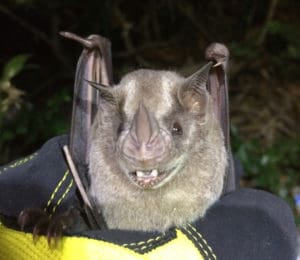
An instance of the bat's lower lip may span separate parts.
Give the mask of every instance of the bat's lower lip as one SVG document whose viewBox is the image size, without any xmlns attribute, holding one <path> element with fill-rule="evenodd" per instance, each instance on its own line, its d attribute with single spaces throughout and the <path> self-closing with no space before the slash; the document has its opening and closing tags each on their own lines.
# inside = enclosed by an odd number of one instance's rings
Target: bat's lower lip
<svg viewBox="0 0 300 260">
<path fill-rule="evenodd" d="M 168 177 L 172 170 L 168 171 L 158 171 L 158 172 L 157 176 L 152 176 L 138 177 L 137 171 L 135 172 L 130 172 L 129 175 L 130 179 L 134 184 L 143 189 L 153 189 L 157 187 L 157 186 L 161 186 L 162 182 Z"/>
</svg>

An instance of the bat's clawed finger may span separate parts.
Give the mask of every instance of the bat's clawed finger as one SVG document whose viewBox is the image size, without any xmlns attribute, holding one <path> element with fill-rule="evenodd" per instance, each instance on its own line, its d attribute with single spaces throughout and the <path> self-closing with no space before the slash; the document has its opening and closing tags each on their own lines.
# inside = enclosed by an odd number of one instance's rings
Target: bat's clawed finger
<svg viewBox="0 0 300 260">
<path fill-rule="evenodd" d="M 60 35 L 68 39 L 70 39 L 80 43 L 83 46 L 88 49 L 92 49 L 93 47 L 93 43 L 89 40 L 81 37 L 73 33 L 69 32 L 62 32 L 64 31 L 60 32 Z"/>
<path fill-rule="evenodd" d="M 97 43 L 95 41 L 92 37 L 90 38 L 84 38 L 77 35 L 73 33 L 69 32 L 61 31 L 59 34 L 64 37 L 68 39 L 73 40 L 79 43 L 85 48 L 90 50 L 98 47 Z"/>
<path fill-rule="evenodd" d="M 229 51 L 227 47 L 223 44 L 219 43 L 212 43 L 206 48 L 205 55 L 206 60 L 211 61 L 212 61 L 216 64 L 213 65 L 213 67 L 217 67 L 221 65 L 225 67 L 226 67 L 229 57 Z"/>
<path fill-rule="evenodd" d="M 36 243 L 38 239 L 38 237 L 46 233 L 48 228 L 49 222 L 50 224 L 50 217 L 48 216 L 45 217 L 40 219 L 34 227 L 33 230 L 33 241 Z"/>
<path fill-rule="evenodd" d="M 47 213 L 44 210 L 36 208 L 31 208 L 23 210 L 21 213 L 20 213 L 17 221 L 19 226 L 20 226 L 21 230 L 23 230 L 27 227 L 29 227 L 40 221 L 40 219 L 44 219 L 48 217 Z"/>
<path fill-rule="evenodd" d="M 22 230 L 27 229 L 32 230 L 33 238 L 34 243 L 36 243 L 40 235 L 46 235 L 49 247 L 54 248 L 57 246 L 58 241 L 62 236 L 64 231 L 65 231 L 74 225 L 74 218 L 73 214 L 75 209 L 71 208 L 62 214 L 60 214 L 53 216 L 48 213 L 42 209 L 34 208 L 29 208 L 31 209 L 26 209 L 22 211 L 19 215 L 18 219 L 18 223 L 21 229 Z"/>
<path fill-rule="evenodd" d="M 60 218 L 54 218 L 49 225 L 46 235 L 47 237 L 47 241 L 50 248 L 54 248 L 57 247 L 58 241 L 61 236 L 62 238 L 62 234 L 64 226 L 63 223 Z"/>
<path fill-rule="evenodd" d="M 53 248 L 57 247 L 58 242 L 61 237 L 62 237 L 64 232 L 74 225 L 74 215 L 73 215 L 75 208 L 71 208 L 67 210 L 67 211 L 60 215 L 53 217 L 49 223 L 48 227 L 47 228 L 46 234 L 49 247 Z"/>
</svg>

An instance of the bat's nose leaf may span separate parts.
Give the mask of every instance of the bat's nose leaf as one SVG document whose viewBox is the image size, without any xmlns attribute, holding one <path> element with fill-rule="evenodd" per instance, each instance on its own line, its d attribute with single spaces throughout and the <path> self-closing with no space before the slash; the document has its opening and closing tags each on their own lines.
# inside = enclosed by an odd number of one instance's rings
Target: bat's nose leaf
<svg viewBox="0 0 300 260">
<path fill-rule="evenodd" d="M 134 117 L 130 131 L 130 133 L 126 139 L 124 144 L 123 151 L 126 155 L 141 163 L 146 164 L 154 164 L 161 159 L 166 151 L 166 142 L 163 138 L 160 133 L 160 129 L 157 121 L 155 117 L 147 108 L 142 102 L 140 104 Z"/>
<path fill-rule="evenodd" d="M 154 116 L 150 114 L 150 113 L 143 103 L 140 103 L 139 107 L 134 118 L 132 130 L 131 128 L 133 136 L 137 138 L 136 139 L 137 143 L 141 145 L 144 144 L 150 144 L 153 139 L 158 135 L 159 129 L 158 124 Z"/>
</svg>

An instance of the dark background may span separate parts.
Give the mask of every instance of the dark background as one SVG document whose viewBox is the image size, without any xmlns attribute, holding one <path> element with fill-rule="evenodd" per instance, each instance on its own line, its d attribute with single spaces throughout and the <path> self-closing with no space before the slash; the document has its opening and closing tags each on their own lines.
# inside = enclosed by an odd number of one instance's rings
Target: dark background
<svg viewBox="0 0 300 260">
<path fill-rule="evenodd" d="M 142 67 L 160 69 L 173 69 L 187 75 L 202 66 L 204 49 L 209 43 L 217 41 L 225 43 L 229 48 L 231 53 L 230 72 L 229 70 L 232 126 L 231 130 L 233 150 L 244 166 L 245 173 L 241 185 L 265 189 L 277 194 L 289 202 L 295 212 L 296 219 L 299 221 L 293 197 L 300 189 L 300 139 L 299 135 L 300 95 L 299 61 L 300 57 L 300 2 L 296 0 L 277 0 L 261 1 L 257 0 L 205 1 L 184 0 L 180 1 L 162 0 L 158 1 L 86 0 L 55 0 L 49 1 L 27 0 L 1 0 L 0 8 L 0 164 L 6 163 L 14 159 L 33 152 L 48 139 L 56 135 L 69 132 L 73 79 L 77 60 L 81 52 L 80 45 L 59 37 L 58 32 L 62 30 L 70 31 L 83 36 L 91 34 L 101 34 L 112 40 L 114 75 L 116 83 L 124 73 Z"/>
</svg>

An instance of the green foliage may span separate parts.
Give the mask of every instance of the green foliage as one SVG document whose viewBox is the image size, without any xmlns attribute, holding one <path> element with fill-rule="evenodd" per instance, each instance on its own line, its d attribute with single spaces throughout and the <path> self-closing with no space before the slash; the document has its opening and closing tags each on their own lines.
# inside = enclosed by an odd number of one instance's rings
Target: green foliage
<svg viewBox="0 0 300 260">
<path fill-rule="evenodd" d="M 241 139 L 237 130 L 236 127 L 232 126 L 231 131 L 233 152 L 235 155 L 241 162 L 244 168 L 245 174 L 244 178 L 249 182 L 244 185 L 271 191 L 272 193 L 277 194 L 287 201 L 295 211 L 295 204 L 292 189 L 296 186 L 300 184 L 300 176 L 299 172 L 300 168 L 300 162 L 299 158 L 300 154 L 300 138 L 291 139 L 285 138 L 278 140 L 269 147 L 263 146 L 260 140 L 250 140 L 246 141 Z M 300 224 L 300 218 L 298 215 L 297 220 Z"/>
<path fill-rule="evenodd" d="M 16 76 L 24 69 L 26 61 L 27 61 L 30 56 L 31 55 L 24 54 L 20 54 L 22 55 L 18 55 L 10 59 L 5 66 L 2 74 L 1 81 L 9 81 Z"/>
<path fill-rule="evenodd" d="M 4 66 L 0 80 L 0 126 L 2 125 L 2 121 L 5 113 L 7 113 L 13 108 L 20 108 L 22 99 L 23 92 L 14 86 L 11 80 L 21 72 L 25 68 L 25 64 L 29 57 L 29 55 L 22 54 L 24 55 L 18 55 L 10 59 Z"/>
<path fill-rule="evenodd" d="M 280 55 L 284 56 L 283 55 L 287 58 L 298 59 L 300 59 L 300 33 L 296 26 L 285 22 L 274 20 L 269 23 L 268 28 L 269 35 L 274 38 L 275 37 L 281 41 L 281 46 L 285 48 L 284 49 L 283 52 L 281 49 Z"/>
<path fill-rule="evenodd" d="M 15 138 L 17 132 L 21 131 L 19 129 L 16 131 L 9 130 L 6 126 L 5 122 L 9 120 L 9 119 L 15 112 L 21 108 L 22 104 L 22 97 L 24 94 L 24 92 L 14 86 L 11 80 L 20 73 L 25 68 L 25 64 L 29 57 L 28 55 L 18 55 L 10 59 L 4 66 L 0 80 L 0 128 L 1 132 L 0 145 L 1 156 L 5 160 L 7 152 L 4 147 L 7 142 L 9 142 Z M 0 161 L 1 164 L 1 158 Z"/>
<path fill-rule="evenodd" d="M 300 165 L 300 161 L 297 159 L 300 154 L 300 139 L 291 140 L 289 139 L 276 140 L 278 141 L 269 147 L 263 146 L 258 140 L 242 141 L 236 133 L 236 129 L 233 132 L 233 151 L 242 163 L 245 170 L 246 177 L 254 180 L 253 186 L 264 188 L 271 191 L 279 195 L 282 185 L 286 185 L 286 188 L 291 189 L 292 185 L 300 182 L 300 177 L 299 173 Z M 281 179 L 285 179 L 282 184 Z"/>
<path fill-rule="evenodd" d="M 10 59 L 4 66 L 0 82 L 0 127 L 1 131 L 0 146 L 1 155 L 0 160 L 0 164 L 8 161 L 12 156 L 12 151 L 17 157 L 24 153 L 24 146 L 32 150 L 32 145 L 40 141 L 41 143 L 50 137 L 63 134 L 68 132 L 69 121 L 71 104 L 71 99 L 70 92 L 63 88 L 49 97 L 43 107 L 37 111 L 34 105 L 26 100 L 26 94 L 14 85 L 13 80 L 24 72 L 27 66 L 27 61 L 30 56 L 26 54 L 17 55 Z M 15 147 L 8 145 L 13 141 L 22 144 Z"/>
</svg>

